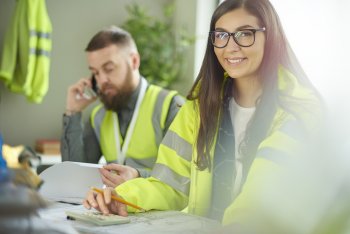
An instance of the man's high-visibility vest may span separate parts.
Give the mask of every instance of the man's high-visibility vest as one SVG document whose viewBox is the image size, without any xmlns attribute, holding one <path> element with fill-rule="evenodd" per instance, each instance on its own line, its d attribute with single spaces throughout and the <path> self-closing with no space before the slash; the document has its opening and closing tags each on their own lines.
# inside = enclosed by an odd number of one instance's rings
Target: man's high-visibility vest
<svg viewBox="0 0 350 234">
<path fill-rule="evenodd" d="M 128 143 L 122 138 L 121 134 L 115 126 L 119 122 L 116 118 L 117 114 L 111 110 L 106 110 L 102 104 L 93 109 L 90 120 L 100 144 L 101 150 L 107 162 L 116 162 L 137 168 L 151 169 L 155 163 L 158 147 L 164 135 L 165 124 L 168 112 L 172 99 L 177 93 L 176 91 L 169 91 L 154 85 L 148 85 L 143 98 L 140 104 L 137 117 L 136 117 L 133 129 L 129 132 L 133 120 L 131 120 L 125 138 L 127 138 L 130 133 L 130 138 Z M 127 149 L 123 152 L 119 152 L 116 144 L 123 146 L 127 143 Z M 120 153 L 126 153 L 122 157 Z M 119 160 L 123 157 L 122 161 Z"/>
</svg>

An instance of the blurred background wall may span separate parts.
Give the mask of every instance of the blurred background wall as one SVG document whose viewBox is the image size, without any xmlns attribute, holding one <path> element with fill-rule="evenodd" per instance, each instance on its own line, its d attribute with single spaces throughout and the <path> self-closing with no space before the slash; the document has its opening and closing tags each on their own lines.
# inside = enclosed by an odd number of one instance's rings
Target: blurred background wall
<svg viewBox="0 0 350 234">
<path fill-rule="evenodd" d="M 310 79 L 322 94 L 332 109 L 339 108 L 339 104 L 348 96 L 350 81 L 349 76 L 350 32 L 347 28 L 350 21 L 350 1 L 346 0 L 335 0 L 331 1 L 325 0 L 311 0 L 307 1 L 299 0 L 289 1 L 271 0 L 279 15 L 290 43 L 293 49 Z"/>
<path fill-rule="evenodd" d="M 36 139 L 42 138 L 59 139 L 61 132 L 61 120 L 65 107 L 66 91 L 69 85 L 75 82 L 82 77 L 90 76 L 87 67 L 84 49 L 92 36 L 103 27 L 113 24 L 120 25 L 126 20 L 127 14 L 125 6 L 134 2 L 141 5 L 153 16 L 163 17 L 163 6 L 171 1 L 175 5 L 174 22 L 177 28 L 183 28 L 190 34 L 196 37 L 196 42 L 187 51 L 184 74 L 180 81 L 174 85 L 173 89 L 178 89 L 181 94 L 185 95 L 189 89 L 198 71 L 201 62 L 211 15 L 217 4 L 217 0 L 206 0 L 205 4 L 199 0 L 119 0 L 103 0 L 99 1 L 93 0 L 46 0 L 47 10 L 53 26 L 53 32 L 49 91 L 41 104 L 29 103 L 23 95 L 12 93 L 0 81 L 0 131 L 4 138 L 5 143 L 12 145 L 25 144 L 33 147 Z M 10 24 L 12 14 L 15 8 L 16 0 L 0 0 L 0 54 L 3 46 L 4 35 Z"/>
<path fill-rule="evenodd" d="M 334 132 L 333 142 L 328 142 L 334 144 L 340 149 L 343 141 L 347 141 L 350 149 L 350 106 L 349 102 L 350 98 L 350 77 L 349 73 L 350 65 L 350 45 L 349 41 L 350 37 L 349 25 L 350 19 L 350 1 L 346 0 L 311 0 L 307 1 L 301 0 L 287 1 L 275 0 L 271 0 L 279 15 L 287 37 L 292 47 L 308 76 L 314 85 L 319 91 L 326 102 L 329 113 L 330 130 Z"/>
</svg>

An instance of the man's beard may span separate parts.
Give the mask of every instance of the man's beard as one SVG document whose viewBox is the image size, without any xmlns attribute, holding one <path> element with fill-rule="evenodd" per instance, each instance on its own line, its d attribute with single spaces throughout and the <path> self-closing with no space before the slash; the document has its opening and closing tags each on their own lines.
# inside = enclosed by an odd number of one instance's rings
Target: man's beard
<svg viewBox="0 0 350 234">
<path fill-rule="evenodd" d="M 122 109 L 127 105 L 129 100 L 132 95 L 134 89 L 132 85 L 132 72 L 130 66 L 127 73 L 127 77 L 124 84 L 123 83 L 123 87 L 118 88 L 117 92 L 114 96 L 110 97 L 111 96 L 104 94 L 102 91 L 100 94 L 100 99 L 101 101 L 104 105 L 107 110 L 118 111 Z"/>
</svg>

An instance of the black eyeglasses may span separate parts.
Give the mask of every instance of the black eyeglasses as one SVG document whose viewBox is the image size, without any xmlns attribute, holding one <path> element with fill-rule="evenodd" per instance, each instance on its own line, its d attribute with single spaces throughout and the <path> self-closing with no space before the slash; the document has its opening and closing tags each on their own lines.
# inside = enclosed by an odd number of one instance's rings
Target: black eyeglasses
<svg viewBox="0 0 350 234">
<path fill-rule="evenodd" d="M 246 29 L 238 31 L 231 33 L 224 31 L 211 31 L 209 32 L 213 46 L 217 48 L 222 48 L 226 47 L 228 43 L 231 36 L 233 37 L 233 39 L 236 43 L 237 44 L 242 47 L 249 47 L 253 45 L 255 41 L 255 33 L 257 32 L 261 32 L 265 31 L 265 27 L 261 28 L 255 29 Z"/>
</svg>

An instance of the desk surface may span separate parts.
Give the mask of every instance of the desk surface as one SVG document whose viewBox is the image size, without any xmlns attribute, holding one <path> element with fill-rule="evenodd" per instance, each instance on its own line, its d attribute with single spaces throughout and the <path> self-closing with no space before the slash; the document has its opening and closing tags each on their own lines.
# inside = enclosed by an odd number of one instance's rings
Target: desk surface
<svg viewBox="0 0 350 234">
<path fill-rule="evenodd" d="M 85 234 L 88 233 L 104 234 L 113 233 L 129 233 L 133 234 L 144 233 L 160 234 L 167 233 L 179 233 L 183 234 L 188 233 L 213 233 L 220 228 L 221 225 L 215 221 L 201 217 L 187 214 L 179 211 L 153 211 L 135 214 L 130 214 L 131 222 L 126 224 L 113 225 L 109 226 L 95 226 L 90 224 L 77 221 L 67 220 L 65 213 L 66 210 L 79 211 L 84 210 L 86 211 L 84 207 L 80 205 L 72 205 L 60 203 L 55 203 L 51 208 L 39 211 L 39 213 L 42 218 L 56 223 L 60 222 L 63 224 L 68 224 L 73 226 L 78 231 Z"/>
<path fill-rule="evenodd" d="M 41 158 L 41 164 L 44 165 L 51 165 L 62 162 L 61 157 L 61 155 L 48 155 L 37 153 Z"/>
</svg>

